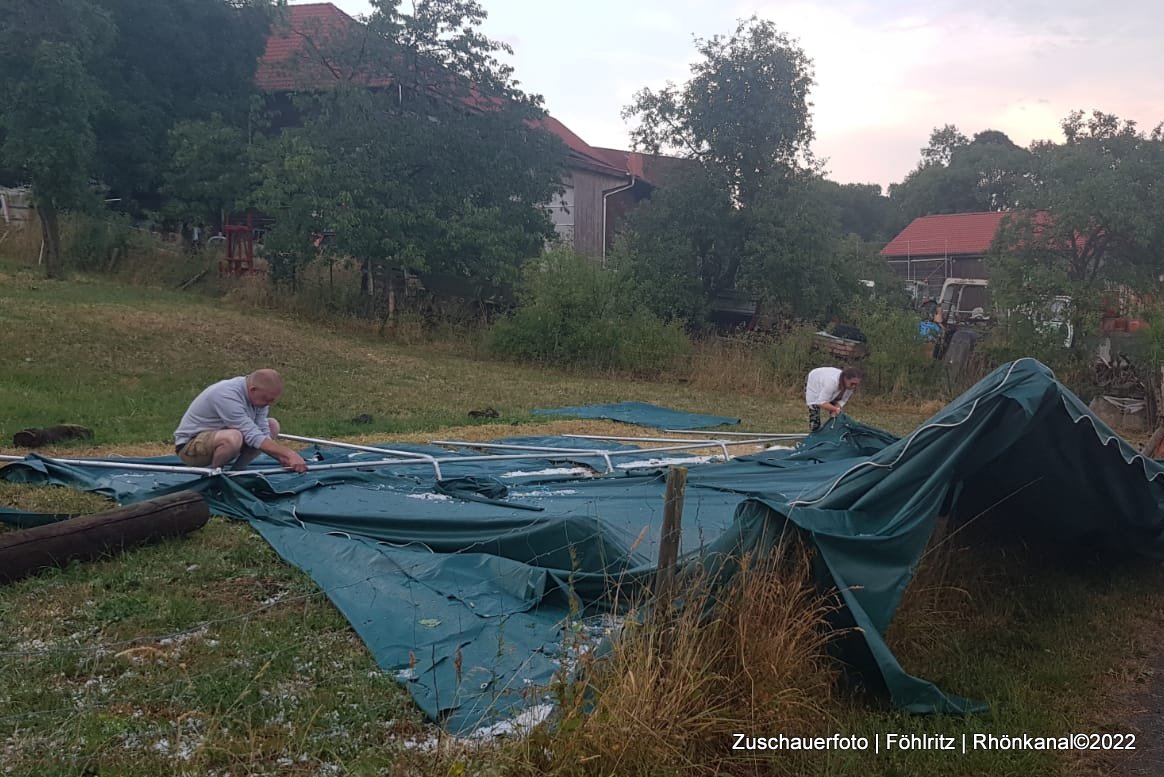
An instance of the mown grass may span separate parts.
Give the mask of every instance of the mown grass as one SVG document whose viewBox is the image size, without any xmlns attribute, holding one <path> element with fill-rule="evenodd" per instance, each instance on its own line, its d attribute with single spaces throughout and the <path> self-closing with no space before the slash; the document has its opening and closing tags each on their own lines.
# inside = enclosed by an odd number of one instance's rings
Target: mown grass
<svg viewBox="0 0 1164 777">
<path fill-rule="evenodd" d="M 0 773 L 18 775 L 237 775 L 554 773 L 559 774 L 702 774 L 935 775 L 1090 774 L 1104 765 L 1072 754 L 987 751 L 969 754 L 924 751 L 730 759 L 731 731 L 706 746 L 689 732 L 715 737 L 709 718 L 757 728 L 738 733 L 770 737 L 783 712 L 771 698 L 731 719 L 722 700 L 748 698 L 715 684 L 737 682 L 747 674 L 718 678 L 727 634 L 743 634 L 759 646 L 787 631 L 754 612 L 735 632 L 688 631 L 688 657 L 705 670 L 687 698 L 659 684 L 667 677 L 649 652 L 621 654 L 616 671 L 595 680 L 609 714 L 524 742 L 484 750 L 446 741 L 427 751 L 435 736 L 391 678 L 380 673 L 353 632 L 306 576 L 286 566 L 249 527 L 215 518 L 194 535 L 99 562 L 75 564 L 0 589 Z M 633 399 L 743 418 L 741 428 L 799 432 L 806 422 L 797 387 L 773 386 L 745 351 L 710 347 L 697 352 L 684 381 L 648 381 L 525 367 L 480 359 L 474 341 L 383 338 L 359 325 L 321 323 L 237 307 L 230 302 L 82 277 L 51 283 L 16 265 L 0 266 L 0 431 L 5 438 L 23 427 L 69 422 L 93 427 L 96 440 L 48 449 L 47 453 L 166 453 L 170 433 L 192 395 L 212 380 L 268 365 L 283 370 L 289 387 L 276 412 L 291 433 L 370 440 L 485 436 L 573 428 L 528 415 L 531 408 Z M 990 702 L 988 716 L 916 718 L 840 693 L 802 716 L 819 734 L 880 732 L 1049 734 L 1126 729 L 1130 714 L 1126 695 L 1145 681 L 1144 661 L 1157 653 L 1164 573 L 1158 565 L 1093 556 L 1063 556 L 1032 545 L 999 543 L 1007 528 L 968 533 L 927 556 L 888 638 L 907 669 L 953 692 Z M 61 489 L 0 486 L 0 504 L 53 513 L 100 510 L 103 500 Z M 861 395 L 849 407 L 863 421 L 903 434 L 942 405 L 887 402 Z M 489 405 L 502 416 L 487 423 L 470 420 L 467 411 Z M 374 416 L 371 426 L 349 421 L 363 412 Z"/>
</svg>

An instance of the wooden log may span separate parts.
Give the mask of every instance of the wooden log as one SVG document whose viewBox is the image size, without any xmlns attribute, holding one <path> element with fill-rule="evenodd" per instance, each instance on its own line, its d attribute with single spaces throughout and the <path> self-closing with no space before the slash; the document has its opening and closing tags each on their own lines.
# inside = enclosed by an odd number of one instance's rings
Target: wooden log
<svg viewBox="0 0 1164 777">
<path fill-rule="evenodd" d="M 73 559 L 88 560 L 114 554 L 123 549 L 186 534 L 205 525 L 209 517 L 209 508 L 200 495 L 189 490 L 176 493 L 95 514 L 82 516 L 39 527 L 0 534 L 0 583 L 12 582 L 47 568 L 63 566 Z"/>
</svg>

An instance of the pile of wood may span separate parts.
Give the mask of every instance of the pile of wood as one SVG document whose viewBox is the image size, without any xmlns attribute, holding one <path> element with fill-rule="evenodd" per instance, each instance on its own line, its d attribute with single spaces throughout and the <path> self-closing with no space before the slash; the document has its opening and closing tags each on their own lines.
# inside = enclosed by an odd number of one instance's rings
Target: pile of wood
<svg viewBox="0 0 1164 777">
<path fill-rule="evenodd" d="M 866 343 L 833 335 L 823 331 L 815 332 L 813 346 L 818 350 L 824 351 L 841 360 L 854 360 L 864 358 L 868 353 Z"/>
</svg>

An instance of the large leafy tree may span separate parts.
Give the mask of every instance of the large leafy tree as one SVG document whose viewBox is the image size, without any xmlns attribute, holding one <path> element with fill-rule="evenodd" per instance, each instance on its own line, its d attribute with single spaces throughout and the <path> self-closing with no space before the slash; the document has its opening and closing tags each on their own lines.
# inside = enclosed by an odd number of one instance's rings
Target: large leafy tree
<svg viewBox="0 0 1164 777">
<path fill-rule="evenodd" d="M 157 195 L 170 155 L 169 132 L 176 123 L 210 119 L 215 113 L 228 125 L 245 129 L 257 62 L 264 50 L 271 19 L 273 0 L 90 0 L 102 8 L 117 30 L 116 44 L 96 64 L 94 74 L 108 95 L 93 125 L 101 148 L 97 160 L 97 175 L 120 198 L 126 210 L 158 205 Z"/>
<path fill-rule="evenodd" d="M 261 148 L 260 187 L 253 204 L 276 218 L 268 247 L 277 254 L 276 269 L 288 277 L 311 255 L 309 235 L 330 232 L 332 249 L 376 266 L 436 271 L 491 284 L 515 282 L 521 261 L 538 253 L 554 232 L 543 207 L 558 187 L 565 153 L 560 141 L 535 126 L 542 114 L 537 99 L 523 94 L 494 55 L 504 47 L 483 37 L 476 28 L 485 15 L 476 2 L 418 2 L 409 15 L 401 12 L 395 2 L 378 2 L 367 24 L 331 31 L 311 53 L 332 77 L 296 102 L 299 126 L 288 128 Z"/>
<path fill-rule="evenodd" d="M 1017 146 L 1004 133 L 994 130 L 979 132 L 970 141 L 953 124 L 934 129 L 917 167 L 899 184 L 890 185 L 890 196 L 907 220 L 930 214 L 1012 210 L 1019 205 L 1018 194 L 1029 178 L 1034 161 L 1030 152 Z"/>
<path fill-rule="evenodd" d="M 167 154 L 167 134 L 177 118 L 207 116 L 213 109 L 235 118 L 245 115 L 256 63 L 265 42 L 267 0 L 41 0 L 11 0 L 0 15 L 0 99 L 0 136 L 6 175 L 31 184 L 45 234 L 46 272 L 60 274 L 59 213 L 92 204 L 99 189 L 133 212 L 142 200 L 154 200 Z"/>
<path fill-rule="evenodd" d="M 812 62 L 799 46 L 770 22 L 755 16 L 739 22 L 731 37 L 696 38 L 695 49 L 702 58 L 691 67 L 691 79 L 681 86 L 669 83 L 658 92 L 645 88 L 623 112 L 627 119 L 638 119 L 640 125 L 630 133 L 635 144 L 651 152 L 667 151 L 700 161 L 705 168 L 728 179 L 734 197 L 745 207 L 758 198 L 762 189 L 774 179 L 779 181 L 811 160 L 809 145 L 812 140 L 809 93 L 812 83 Z"/>
<path fill-rule="evenodd" d="M 42 226 L 46 275 L 54 278 L 62 273 L 58 216 L 62 210 L 85 206 L 94 200 L 91 184 L 96 148 L 93 120 L 105 96 L 92 74 L 93 65 L 109 48 L 114 30 L 104 12 L 86 0 L 14 0 L 0 17 L 0 96 L 0 152 L 9 174 L 31 185 Z"/>
<path fill-rule="evenodd" d="M 190 222 L 218 223 L 224 213 L 236 210 L 248 200 L 254 190 L 248 137 L 244 130 L 215 114 L 208 119 L 178 122 L 169 132 L 169 159 L 163 175 L 162 195 L 166 198 L 161 210 L 168 217 Z"/>
<path fill-rule="evenodd" d="M 1044 142 L 1034 146 L 1035 169 L 1028 186 L 1021 192 L 1027 208 L 1012 218 L 997 240 L 992 272 L 998 273 L 1000 291 L 1019 300 L 1069 293 L 1085 304 L 1106 283 L 1125 283 L 1143 288 L 1155 285 L 1164 270 L 1164 193 L 1159 182 L 1164 179 L 1164 130 L 1160 125 L 1149 133 L 1140 132 L 1135 123 L 1096 110 L 1090 116 L 1075 111 L 1062 121 L 1065 143 Z"/>
<path fill-rule="evenodd" d="M 424 112 L 402 111 L 395 95 L 363 89 L 337 89 L 312 101 L 304 126 L 286 131 L 263 148 L 257 206 L 276 219 L 267 246 L 282 257 L 284 275 L 293 276 L 296 266 L 309 257 L 310 234 L 330 232 L 332 249 L 377 265 L 442 272 L 492 283 L 514 282 L 521 260 L 537 254 L 553 232 L 542 206 L 557 185 L 557 149 L 548 135 L 526 125 L 520 117 L 501 109 L 466 115 L 464 107 L 438 98 L 427 101 Z"/>
<path fill-rule="evenodd" d="M 744 245 L 743 218 L 722 181 L 715 181 L 702 167 L 696 166 L 677 175 L 648 201 L 631 212 L 625 228 L 616 241 L 610 261 L 613 267 L 637 284 L 640 298 L 654 314 L 666 320 L 676 319 L 696 324 L 707 318 L 712 300 L 720 293 L 734 288 Z"/>
<path fill-rule="evenodd" d="M 768 21 L 754 17 L 739 22 L 733 35 L 695 40 L 699 59 L 691 68 L 692 77 L 684 84 L 640 91 L 623 115 L 639 121 L 631 135 L 637 146 L 654 153 L 666 151 L 697 162 L 702 174 L 673 182 L 648 205 L 631 214 L 619 251 L 621 264 L 642 286 L 656 313 L 680 315 L 697 327 L 717 296 L 730 290 L 753 292 L 770 312 L 806 316 L 820 315 L 838 301 L 855 279 L 833 261 L 839 254 L 839 197 L 829 200 L 810 149 L 812 138 L 809 92 L 814 80 L 811 60 L 797 44 Z"/>
<path fill-rule="evenodd" d="M 814 82 L 812 62 L 802 49 L 770 21 L 753 17 L 739 22 L 733 35 L 694 40 L 701 59 L 691 66 L 692 77 L 683 85 L 668 84 L 660 90 L 643 89 L 623 112 L 625 117 L 640 122 L 630 135 L 637 146 L 654 153 L 665 151 L 700 161 L 706 169 L 728 181 L 733 197 L 745 208 L 757 200 L 765 187 L 781 181 L 790 173 L 813 163 L 809 147 L 814 135 L 811 125 L 809 92 Z"/>
<path fill-rule="evenodd" d="M 842 242 L 838 211 L 832 209 L 823 189 L 815 178 L 791 186 L 769 190 L 748 214 L 748 226 L 738 284 L 758 295 L 768 313 L 811 319 L 820 319 L 837 313 L 841 305 L 849 300 L 857 289 L 857 266 L 846 261 L 847 251 Z"/>
</svg>

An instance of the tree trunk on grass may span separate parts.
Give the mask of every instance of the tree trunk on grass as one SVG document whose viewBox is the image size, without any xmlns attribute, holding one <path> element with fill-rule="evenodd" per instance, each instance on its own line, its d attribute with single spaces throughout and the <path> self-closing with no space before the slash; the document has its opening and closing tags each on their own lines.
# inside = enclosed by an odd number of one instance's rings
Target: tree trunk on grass
<svg viewBox="0 0 1164 777">
<path fill-rule="evenodd" d="M 209 516 L 208 506 L 198 493 L 183 491 L 132 505 L 20 531 L 8 532 L 0 536 L 0 583 L 12 582 L 46 568 L 63 566 L 73 559 L 87 560 L 115 554 L 123 549 L 189 533 L 205 525 Z"/>
<path fill-rule="evenodd" d="M 37 208 L 42 227 L 42 239 L 44 243 L 44 267 L 46 277 L 59 279 L 64 276 L 60 245 L 60 237 L 58 211 L 55 206 L 49 203 L 39 203 Z"/>
</svg>

